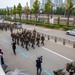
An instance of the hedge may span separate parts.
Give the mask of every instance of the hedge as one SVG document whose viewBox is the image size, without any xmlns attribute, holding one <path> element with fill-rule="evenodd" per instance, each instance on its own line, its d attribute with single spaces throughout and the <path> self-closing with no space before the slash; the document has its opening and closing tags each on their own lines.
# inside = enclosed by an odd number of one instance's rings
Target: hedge
<svg viewBox="0 0 75 75">
<path fill-rule="evenodd" d="M 41 22 L 37 21 L 37 22 L 33 20 L 21 20 L 22 23 L 30 24 L 34 25 L 34 24 L 38 26 L 41 26 L 49 28 L 56 29 L 68 30 L 75 29 L 75 26 L 68 26 L 64 24 L 51 24 L 47 22 Z M 15 19 L 13 20 L 10 18 L 9 18 L 4 19 L 10 21 L 15 22 L 19 22 L 20 20 L 19 19 Z"/>
</svg>

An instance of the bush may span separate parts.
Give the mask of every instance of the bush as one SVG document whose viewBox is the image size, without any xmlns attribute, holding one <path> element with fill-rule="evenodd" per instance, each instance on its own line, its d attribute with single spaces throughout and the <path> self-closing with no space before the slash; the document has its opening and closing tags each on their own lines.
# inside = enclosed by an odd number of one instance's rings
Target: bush
<svg viewBox="0 0 75 75">
<path fill-rule="evenodd" d="M 37 21 L 37 22 L 34 20 L 21 20 L 22 23 L 30 24 L 34 25 L 34 24 L 39 26 L 43 26 L 49 28 L 55 29 L 59 29 L 68 30 L 75 29 L 75 26 L 68 26 L 64 24 L 58 24 L 54 23 L 56 24 L 51 24 L 48 22 L 43 22 Z M 15 19 L 13 20 L 10 18 L 6 18 L 5 20 L 16 22 L 17 22 L 21 21 L 19 19 Z"/>
</svg>

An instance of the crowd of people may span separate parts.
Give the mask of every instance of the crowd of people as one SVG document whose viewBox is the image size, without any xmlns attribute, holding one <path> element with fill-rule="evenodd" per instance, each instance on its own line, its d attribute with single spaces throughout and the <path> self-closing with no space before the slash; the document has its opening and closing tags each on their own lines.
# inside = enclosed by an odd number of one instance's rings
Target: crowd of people
<svg viewBox="0 0 75 75">
<path fill-rule="evenodd" d="M 1 31 L 5 30 L 6 31 L 12 27 L 7 23 L 5 24 L 0 23 L 0 30 L 3 30 Z"/>
<path fill-rule="evenodd" d="M 17 44 L 22 46 L 22 47 L 27 49 L 28 50 L 29 50 L 29 46 L 31 46 L 34 50 L 35 48 L 35 43 L 39 48 L 40 46 L 40 42 L 44 47 L 44 44 L 45 38 L 43 34 L 41 36 L 40 33 L 38 33 L 35 29 L 32 31 L 24 29 L 18 29 L 20 30 L 16 32 L 18 33 L 12 32 L 11 33 L 12 41 L 15 41 L 16 43 Z"/>
<path fill-rule="evenodd" d="M 14 28 L 13 28 L 8 25 L 9 26 L 0 25 L 0 30 L 3 30 L 1 31 L 6 30 L 6 32 L 9 28 L 11 32 L 12 43 L 12 47 L 14 55 L 16 55 L 16 44 L 23 47 L 23 48 L 27 49 L 28 52 L 30 46 L 31 47 L 34 49 L 35 49 L 35 45 L 37 45 L 39 48 L 42 43 L 43 47 L 45 44 L 44 45 L 45 38 L 44 34 L 41 34 L 34 29 L 33 31 L 25 29 L 18 29 L 16 33 L 14 30 Z M 42 69 L 41 62 L 42 64 L 42 55 L 40 58 L 39 56 L 36 60 L 36 61 L 37 75 L 41 75 Z M 66 71 L 70 72 L 69 73 L 69 75 L 73 75 L 75 72 L 75 65 L 74 67 L 72 63 L 68 63 L 66 67 Z M 65 75 L 65 72 L 64 74 L 63 69 L 59 69 L 61 70 L 53 71 L 54 75 Z M 0 49 L 1 65 L 2 64 L 3 66 L 4 62 L 4 54 L 2 50 Z"/>
</svg>

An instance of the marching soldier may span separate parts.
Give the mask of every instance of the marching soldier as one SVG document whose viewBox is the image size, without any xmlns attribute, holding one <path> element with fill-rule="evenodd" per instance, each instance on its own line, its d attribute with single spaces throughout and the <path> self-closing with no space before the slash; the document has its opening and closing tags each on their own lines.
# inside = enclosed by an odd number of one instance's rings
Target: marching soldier
<svg viewBox="0 0 75 75">
<path fill-rule="evenodd" d="M 26 36 L 25 41 L 26 47 L 24 47 L 28 50 L 29 50 L 28 47 L 29 41 L 27 37 Z"/>
<path fill-rule="evenodd" d="M 7 32 L 7 27 L 5 25 L 5 29 Z"/>
<path fill-rule="evenodd" d="M 32 48 L 35 49 L 34 44 L 35 46 L 35 39 L 33 35 L 31 38 Z"/>
<path fill-rule="evenodd" d="M 45 45 L 44 44 L 44 42 L 45 38 L 43 34 L 42 33 L 41 40 L 41 44 Z"/>
<path fill-rule="evenodd" d="M 36 30 L 34 28 L 33 33 L 36 33 Z"/>
<path fill-rule="evenodd" d="M 39 47 L 40 41 L 40 36 L 37 36 L 36 40 L 37 44 L 36 44 L 39 48 L 40 46 Z"/>
<path fill-rule="evenodd" d="M 3 25 L 1 25 L 1 29 L 3 32 Z"/>
<path fill-rule="evenodd" d="M 16 34 L 15 32 L 14 34 L 14 41 L 16 42 L 17 39 Z"/>
<path fill-rule="evenodd" d="M 13 30 L 11 26 L 10 28 L 10 32 L 13 32 Z"/>
<path fill-rule="evenodd" d="M 21 37 L 21 45 L 24 49 L 24 39 L 22 34 Z"/>
<path fill-rule="evenodd" d="M 16 40 L 18 45 L 19 45 L 19 34 L 17 32 L 16 36 Z"/>
<path fill-rule="evenodd" d="M 12 41 L 14 40 L 14 33 L 13 32 L 11 33 Z"/>
<path fill-rule="evenodd" d="M 27 36 L 29 42 L 29 46 L 30 46 L 31 36 L 29 33 Z"/>
</svg>

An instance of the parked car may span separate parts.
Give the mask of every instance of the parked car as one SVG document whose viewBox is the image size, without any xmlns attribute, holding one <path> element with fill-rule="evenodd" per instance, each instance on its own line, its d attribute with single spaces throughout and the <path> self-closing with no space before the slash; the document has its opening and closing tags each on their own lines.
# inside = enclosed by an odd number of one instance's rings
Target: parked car
<svg viewBox="0 0 75 75">
<path fill-rule="evenodd" d="M 74 35 L 75 37 L 75 29 L 71 30 L 66 31 L 66 34 L 69 35 Z"/>
<path fill-rule="evenodd" d="M 15 22 L 13 25 L 13 27 L 18 28 L 18 29 L 22 28 L 22 23 L 18 22 Z"/>
</svg>

